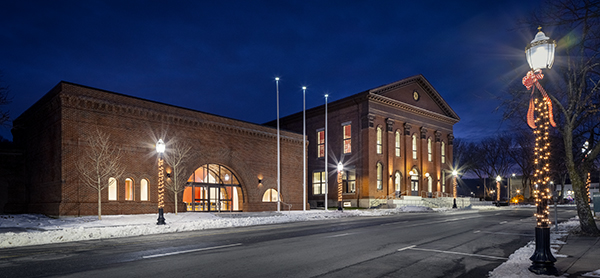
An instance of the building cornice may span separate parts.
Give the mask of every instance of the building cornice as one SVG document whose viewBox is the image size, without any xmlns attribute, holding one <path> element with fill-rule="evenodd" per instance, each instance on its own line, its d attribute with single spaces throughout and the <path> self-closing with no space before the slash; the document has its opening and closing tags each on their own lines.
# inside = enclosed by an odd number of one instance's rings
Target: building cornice
<svg viewBox="0 0 600 278">
<path fill-rule="evenodd" d="M 410 105 L 400 101 L 390 98 L 374 93 L 370 93 L 368 96 L 368 100 L 372 102 L 379 103 L 397 108 L 407 112 L 428 118 L 440 121 L 445 123 L 452 124 L 456 124 L 459 120 L 448 116 L 436 113 L 430 111 L 416 106 Z"/>
<path fill-rule="evenodd" d="M 69 92 L 64 92 L 59 94 L 60 100 L 62 106 L 88 110 L 94 110 L 98 112 L 137 118 L 141 120 L 148 120 L 188 126 L 192 128 L 197 127 L 201 127 L 214 129 L 229 133 L 268 138 L 277 138 L 276 132 L 270 131 L 273 128 L 218 116 L 197 111 L 144 100 L 137 98 L 131 98 L 136 101 L 147 102 L 147 106 L 118 103 L 110 100 L 89 95 Z M 282 141 L 286 141 L 297 144 L 303 144 L 302 135 L 293 136 L 291 132 L 282 131 L 281 137 Z M 125 95 L 115 94 L 115 96 L 128 98 Z M 244 127 L 250 125 L 256 125 L 258 128 Z"/>
</svg>

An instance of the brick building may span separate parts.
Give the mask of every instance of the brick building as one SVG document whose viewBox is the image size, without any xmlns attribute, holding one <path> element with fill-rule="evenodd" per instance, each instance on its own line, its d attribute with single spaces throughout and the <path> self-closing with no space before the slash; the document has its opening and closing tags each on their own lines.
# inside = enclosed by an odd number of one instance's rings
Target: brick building
<svg viewBox="0 0 600 278">
<path fill-rule="evenodd" d="M 307 176 L 308 200 L 312 207 L 324 205 L 326 186 L 328 190 L 328 206 L 338 206 L 338 187 L 336 165 L 340 160 L 344 166 L 342 188 L 342 195 L 345 205 L 364 207 L 371 207 L 386 203 L 390 200 L 402 196 L 441 197 L 451 196 L 450 172 L 452 160 L 453 127 L 460 119 L 428 81 L 421 74 L 369 90 L 329 103 L 327 107 L 327 150 L 325 150 L 325 105 L 306 110 L 306 133 L 309 143 L 307 154 Z M 303 129 L 303 111 L 280 119 L 281 128 L 300 133 Z M 325 173 L 325 151 L 328 152 L 328 173 Z"/>
<path fill-rule="evenodd" d="M 82 184 L 75 164 L 89 147 L 86 138 L 93 135 L 96 130 L 109 134 L 111 143 L 120 148 L 123 159 L 124 175 L 115 179 L 108 179 L 113 182 L 101 192 L 103 214 L 124 214 L 153 213 L 157 211 L 158 193 L 157 154 L 154 147 L 159 137 L 168 142 L 173 139 L 190 142 L 195 153 L 191 158 L 192 169 L 189 173 L 189 189 L 178 197 L 178 211 L 192 210 L 203 211 L 276 211 L 277 189 L 277 133 L 275 128 L 231 119 L 201 112 L 65 82 L 61 82 L 13 122 L 13 136 L 15 145 L 22 151 L 22 172 L 26 173 L 19 183 L 10 188 L 4 212 L 26 212 L 53 215 L 92 215 L 97 213 L 97 190 Z M 302 135 L 291 132 L 281 132 L 281 197 L 283 202 L 292 205 L 292 209 L 302 209 L 302 172 L 296 171 L 302 166 Z M 165 191 L 165 212 L 174 212 L 173 192 Z"/>
</svg>

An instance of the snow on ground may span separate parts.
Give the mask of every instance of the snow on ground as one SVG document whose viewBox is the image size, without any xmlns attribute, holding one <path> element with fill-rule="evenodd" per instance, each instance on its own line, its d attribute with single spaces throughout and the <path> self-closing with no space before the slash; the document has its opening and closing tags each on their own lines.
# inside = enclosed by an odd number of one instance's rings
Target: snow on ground
<svg viewBox="0 0 600 278">
<path fill-rule="evenodd" d="M 547 278 L 551 277 L 555 278 L 557 276 L 537 275 L 529 271 L 528 269 L 531 264 L 530 258 L 535 250 L 535 241 L 530 241 L 527 245 L 517 250 L 509 256 L 509 259 L 498 267 L 489 273 L 489 278 Z M 551 228 L 551 251 L 555 258 L 565 257 L 567 256 L 557 253 L 560 248 L 560 246 L 566 244 L 565 240 L 569 233 L 574 231 L 579 228 L 579 221 L 577 217 L 575 217 L 566 222 L 560 223 L 558 224 L 558 228 L 556 230 L 554 224 Z"/>
<path fill-rule="evenodd" d="M 411 212 L 433 212 L 431 208 L 416 206 L 403 206 L 395 209 L 353 210 L 347 210 L 343 212 L 318 210 L 282 212 L 278 214 L 273 212 L 259 213 L 225 213 L 216 215 L 211 213 L 198 213 L 190 212 L 175 214 L 169 213 L 165 214 L 167 225 L 156 225 L 157 219 L 157 214 L 126 215 L 106 215 L 100 220 L 95 216 L 51 218 L 37 214 L 7 215 L 0 215 L 0 248 L 57 243 L 75 241 L 133 236 L 199 230 L 294 222 L 358 216 L 379 216 Z"/>
</svg>

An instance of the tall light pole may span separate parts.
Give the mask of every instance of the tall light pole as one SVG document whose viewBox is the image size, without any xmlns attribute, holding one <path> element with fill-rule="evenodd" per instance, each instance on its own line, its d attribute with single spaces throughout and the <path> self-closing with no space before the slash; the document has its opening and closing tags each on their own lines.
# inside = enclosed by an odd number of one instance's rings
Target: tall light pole
<svg viewBox="0 0 600 278">
<path fill-rule="evenodd" d="M 556 126 L 552 113 L 552 102 L 539 82 L 543 78 L 542 69 L 546 68 L 550 69 L 554 61 L 554 52 L 556 43 L 544 34 L 539 26 L 537 35 L 525 49 L 526 57 L 531 70 L 527 74 L 523 79 L 523 83 L 529 91 L 531 87 L 531 95 L 527 117 L 528 124 L 533 130 L 535 136 L 534 161 L 535 169 L 533 181 L 535 185 L 534 195 L 537 209 L 535 214 L 537 221 L 535 232 L 536 250 L 530 258 L 532 264 L 528 269 L 537 274 L 556 275 L 558 271 L 553 264 L 556 260 L 550 251 L 550 239 L 549 200 L 551 196 L 548 188 L 549 176 L 549 158 L 550 154 L 549 133 L 549 125 Z M 541 102 L 536 94 L 534 95 L 536 86 L 542 95 Z M 535 118 L 534 111 L 538 114 Z"/>
<path fill-rule="evenodd" d="M 325 94 L 325 131 L 324 129 L 325 137 L 325 188 L 325 199 L 324 203 L 325 207 L 325 210 L 328 210 L 328 185 L 329 187 L 328 180 L 328 122 L 327 115 L 328 111 L 327 110 L 328 94 Z"/>
<path fill-rule="evenodd" d="M 496 178 L 497 192 L 497 201 L 499 206 L 500 199 L 501 193 L 500 195 L 501 191 L 500 187 L 501 185 L 501 181 L 502 179 L 500 175 L 499 174 Z"/>
<path fill-rule="evenodd" d="M 456 170 L 454 170 L 452 171 L 453 181 L 453 207 L 451 208 L 457 208 L 456 200 L 457 196 L 457 176 L 458 174 Z"/>
<path fill-rule="evenodd" d="M 306 86 L 302 87 L 303 93 L 303 211 L 306 211 L 306 196 L 307 192 L 306 185 L 306 175 L 307 177 L 306 168 L 306 105 L 305 96 Z"/>
<path fill-rule="evenodd" d="M 158 213 L 159 213 L 157 225 L 165 225 L 164 210 L 164 163 L 163 154 L 165 151 L 165 143 L 160 138 L 156 145 L 156 150 L 158 154 Z"/>
<path fill-rule="evenodd" d="M 280 183 L 280 129 L 279 108 L 279 77 L 275 77 L 276 85 L 276 91 L 277 97 L 276 95 L 277 107 L 277 191 L 278 195 L 277 200 L 277 210 L 279 213 L 280 209 L 281 194 Z"/>
<path fill-rule="evenodd" d="M 514 173 L 512 173 L 510 178 L 509 179 L 508 187 L 509 186 L 508 192 L 509 196 L 508 195 L 509 201 L 509 205 L 512 199 L 512 179 L 517 175 Z"/>
<path fill-rule="evenodd" d="M 343 167 L 344 169 L 342 162 L 339 162 L 337 166 L 337 173 L 338 193 L 338 210 L 341 211 L 343 210 L 342 204 L 343 200 L 342 193 L 342 183 Z"/>
</svg>

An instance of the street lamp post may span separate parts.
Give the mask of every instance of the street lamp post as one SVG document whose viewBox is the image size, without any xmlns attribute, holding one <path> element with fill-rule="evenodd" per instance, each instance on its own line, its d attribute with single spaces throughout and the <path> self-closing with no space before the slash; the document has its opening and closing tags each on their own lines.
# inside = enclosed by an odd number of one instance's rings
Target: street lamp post
<svg viewBox="0 0 600 278">
<path fill-rule="evenodd" d="M 497 192 L 497 199 L 496 197 L 498 204 L 499 205 L 501 193 L 501 187 L 500 189 L 501 183 L 502 178 L 499 174 L 496 178 Z"/>
<path fill-rule="evenodd" d="M 342 162 L 339 162 L 337 166 L 337 173 L 338 193 L 338 209 L 339 211 L 343 211 L 343 207 L 342 204 L 343 200 L 342 195 L 342 182 L 343 166 Z"/>
<path fill-rule="evenodd" d="M 535 168 L 534 177 L 535 188 L 534 193 L 537 209 L 535 214 L 537 221 L 535 233 L 536 250 L 530 258 L 532 265 L 528 268 L 532 272 L 537 274 L 556 275 L 558 271 L 553 264 L 556 260 L 550 251 L 550 239 L 549 200 L 551 196 L 548 188 L 549 176 L 549 158 L 550 154 L 549 141 L 549 125 L 556 126 L 552 113 L 552 102 L 539 82 L 543 78 L 542 69 L 546 68 L 550 69 L 554 61 L 554 52 L 556 43 L 544 34 L 539 26 L 537 35 L 525 49 L 527 60 L 531 69 L 523 79 L 523 83 L 529 91 L 531 87 L 531 96 L 527 118 L 528 125 L 532 128 L 535 136 L 534 161 Z M 541 101 L 534 95 L 536 86 L 542 95 Z M 538 114 L 535 118 L 534 111 Z"/>
<path fill-rule="evenodd" d="M 452 208 L 457 208 L 456 200 L 457 196 L 457 174 L 458 174 L 456 170 L 454 170 L 452 171 L 453 179 L 453 204 Z"/>
<path fill-rule="evenodd" d="M 164 163 L 163 154 L 165 151 L 165 143 L 160 138 L 156 145 L 156 150 L 158 154 L 158 211 L 159 215 L 157 221 L 157 225 L 165 225 L 164 210 Z"/>
</svg>

